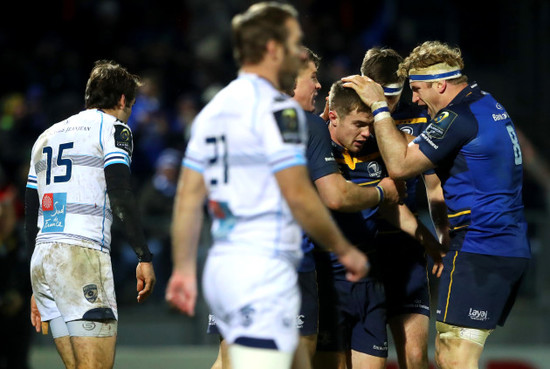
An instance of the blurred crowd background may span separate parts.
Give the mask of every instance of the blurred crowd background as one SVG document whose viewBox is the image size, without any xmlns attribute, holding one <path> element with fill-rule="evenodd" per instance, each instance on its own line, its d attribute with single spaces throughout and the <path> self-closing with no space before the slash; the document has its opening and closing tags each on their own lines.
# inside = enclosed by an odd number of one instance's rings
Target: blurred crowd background
<svg viewBox="0 0 550 369">
<path fill-rule="evenodd" d="M 31 147 L 38 135 L 52 124 L 83 109 L 85 83 L 94 62 L 99 59 L 113 59 L 144 78 L 145 84 L 140 91 L 129 123 L 134 133 L 134 153 L 132 167 L 136 192 L 143 213 L 145 230 L 155 257 L 155 266 L 159 280 L 154 300 L 162 306 L 165 283 L 171 271 L 169 251 L 169 227 L 178 171 L 194 117 L 217 91 L 236 76 L 237 68 L 232 58 L 230 24 L 233 15 L 246 9 L 254 1 L 240 0 L 53 0 L 38 2 L 17 2 L 3 5 L 3 20 L 0 25 L 0 309 L 3 330 L 17 332 L 23 343 L 30 335 L 27 303 L 30 290 L 27 261 L 29 253 L 23 242 L 23 201 Z M 344 75 L 357 74 L 365 51 L 372 46 L 390 46 L 405 56 L 418 44 L 426 40 L 439 40 L 461 47 L 465 63 L 465 73 L 504 105 L 521 131 L 526 172 L 524 196 L 530 222 L 535 262 L 523 292 L 524 298 L 544 310 L 550 307 L 550 272 L 538 267 L 544 256 L 549 256 L 543 245 L 548 244 L 548 208 L 550 204 L 550 177 L 546 160 L 550 155 L 548 114 L 545 106 L 550 99 L 550 2 L 545 0 L 504 1 L 487 3 L 481 11 L 476 1 L 401 0 L 355 1 L 300 0 L 291 2 L 299 10 L 304 33 L 304 44 L 322 57 L 319 80 L 323 87 L 317 99 L 318 110 L 322 109 L 330 84 Z M 114 232 L 113 261 L 120 305 L 134 304 L 136 257 L 115 223 Z M 405 88 L 405 99 L 411 93 Z M 26 349 L 2 347 L 7 350 Z"/>
</svg>

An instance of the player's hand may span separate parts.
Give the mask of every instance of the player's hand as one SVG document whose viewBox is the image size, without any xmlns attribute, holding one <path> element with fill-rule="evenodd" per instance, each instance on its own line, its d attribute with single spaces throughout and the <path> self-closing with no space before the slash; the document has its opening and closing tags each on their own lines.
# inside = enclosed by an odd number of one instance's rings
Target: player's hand
<svg viewBox="0 0 550 369">
<path fill-rule="evenodd" d="M 31 312 L 30 317 L 31 323 L 35 329 L 37 333 L 40 333 L 41 329 L 42 322 L 41 321 L 41 316 L 39 311 L 35 300 L 34 295 L 31 296 L 30 304 Z"/>
<path fill-rule="evenodd" d="M 355 75 L 342 78 L 343 86 L 354 89 L 363 102 L 369 107 L 376 102 L 382 101 L 386 101 L 386 100 L 382 86 L 375 82 L 371 79 L 365 76 L 358 75 Z"/>
<path fill-rule="evenodd" d="M 197 295 L 197 282 L 195 273 L 190 274 L 186 274 L 176 270 L 174 270 L 167 286 L 165 299 L 168 303 L 182 312 L 190 316 L 194 316 L 194 311 Z"/>
<path fill-rule="evenodd" d="M 370 265 L 366 255 L 355 247 L 351 246 L 345 253 L 338 255 L 339 260 L 346 269 L 346 277 L 350 282 L 355 282 L 366 276 L 370 269 Z"/>
<path fill-rule="evenodd" d="M 326 123 L 329 119 L 329 100 L 328 95 L 325 99 L 325 105 L 323 111 L 320 116 Z"/>
<path fill-rule="evenodd" d="M 394 180 L 389 177 L 385 177 L 380 181 L 378 185 L 383 188 L 384 192 L 384 204 L 393 205 L 397 204 L 401 204 L 407 196 L 406 186 L 405 181 L 398 180 Z"/>
<path fill-rule="evenodd" d="M 437 241 L 427 238 L 423 243 L 424 248 L 428 254 L 432 259 L 434 263 L 432 270 L 432 274 L 439 278 L 441 275 L 444 267 L 443 264 L 443 260 L 442 260 L 446 253 L 447 247 L 443 245 Z"/>
<path fill-rule="evenodd" d="M 138 304 L 144 301 L 152 294 L 156 280 L 156 279 L 152 262 L 139 262 L 136 269 L 137 289 L 138 294 L 137 298 Z"/>
</svg>

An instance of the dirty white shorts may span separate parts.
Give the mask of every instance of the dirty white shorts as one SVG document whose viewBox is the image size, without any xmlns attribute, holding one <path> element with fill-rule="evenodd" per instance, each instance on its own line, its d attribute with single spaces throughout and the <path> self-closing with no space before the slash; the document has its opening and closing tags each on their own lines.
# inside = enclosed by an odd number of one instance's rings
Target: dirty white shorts
<svg viewBox="0 0 550 369">
<path fill-rule="evenodd" d="M 42 321 L 48 321 L 61 316 L 65 322 L 76 320 L 91 320 L 98 321 L 103 320 L 118 319 L 118 315 L 110 254 L 98 250 L 64 243 L 40 243 L 36 245 L 31 261 L 31 281 L 33 292 Z"/>
</svg>

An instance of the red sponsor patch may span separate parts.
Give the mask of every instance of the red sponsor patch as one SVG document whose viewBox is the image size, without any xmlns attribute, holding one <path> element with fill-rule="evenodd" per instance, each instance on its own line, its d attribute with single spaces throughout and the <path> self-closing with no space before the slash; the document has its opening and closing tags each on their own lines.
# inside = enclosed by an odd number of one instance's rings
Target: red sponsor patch
<svg viewBox="0 0 550 369">
<path fill-rule="evenodd" d="M 42 210 L 45 211 L 52 211 L 53 209 L 53 193 L 45 193 L 42 200 Z"/>
</svg>

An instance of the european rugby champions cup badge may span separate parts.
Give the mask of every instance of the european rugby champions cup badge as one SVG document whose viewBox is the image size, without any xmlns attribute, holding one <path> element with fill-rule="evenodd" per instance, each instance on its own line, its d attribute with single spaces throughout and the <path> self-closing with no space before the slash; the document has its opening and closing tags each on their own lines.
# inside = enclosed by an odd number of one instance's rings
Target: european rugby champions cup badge
<svg viewBox="0 0 550 369">
<path fill-rule="evenodd" d="M 43 195 L 42 202 L 43 224 L 42 231 L 43 233 L 50 232 L 60 232 L 64 231 L 65 225 L 67 194 L 65 193 L 47 193 Z"/>
</svg>

